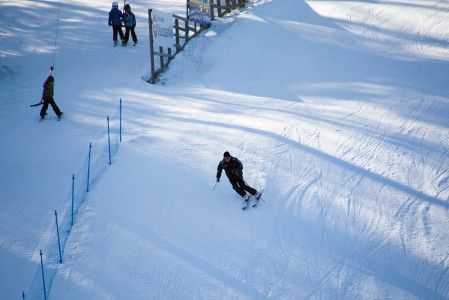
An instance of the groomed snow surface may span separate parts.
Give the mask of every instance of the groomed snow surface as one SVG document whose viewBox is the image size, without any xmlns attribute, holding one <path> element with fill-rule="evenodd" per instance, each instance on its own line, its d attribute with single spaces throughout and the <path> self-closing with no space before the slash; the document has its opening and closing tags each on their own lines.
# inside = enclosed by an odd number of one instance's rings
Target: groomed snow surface
<svg viewBox="0 0 449 300">
<path fill-rule="evenodd" d="M 0 299 L 22 299 L 39 268 L 39 249 L 44 249 L 54 226 L 54 210 L 65 206 L 66 195 L 70 192 L 72 174 L 77 173 L 85 160 L 89 143 L 104 131 L 105 117 L 115 111 L 121 97 L 123 101 L 123 140 L 111 166 L 107 167 L 81 207 L 66 246 L 63 261 L 53 279 L 48 298 L 52 299 L 449 299 L 449 76 L 449 1 L 342 1 L 260 0 L 215 22 L 180 53 L 154 86 L 141 79 L 149 73 L 148 7 L 184 16 L 185 0 L 130 1 L 137 18 L 138 46 L 112 47 L 112 30 L 107 25 L 109 1 L 88 0 L 2 0 L 0 6 L 0 212 Z M 266 189 L 260 206 L 241 211 L 241 198 L 233 191 L 224 173 L 214 190 L 216 168 L 225 150 L 243 161 L 245 181 L 257 189 Z M 39 109 L 28 106 L 39 100 L 50 65 L 55 64 L 55 99 L 65 116 L 59 123 L 50 107 L 46 121 L 38 122 Z"/>
</svg>

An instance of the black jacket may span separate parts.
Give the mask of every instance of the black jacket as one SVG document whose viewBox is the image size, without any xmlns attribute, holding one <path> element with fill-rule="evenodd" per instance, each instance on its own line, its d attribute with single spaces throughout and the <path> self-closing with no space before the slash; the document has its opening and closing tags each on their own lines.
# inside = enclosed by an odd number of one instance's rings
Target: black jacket
<svg viewBox="0 0 449 300">
<path fill-rule="evenodd" d="M 47 79 L 44 84 L 43 87 L 44 88 L 43 91 L 42 99 L 47 100 L 47 99 L 51 99 L 53 98 L 54 90 L 54 81 Z"/>
<path fill-rule="evenodd" d="M 222 172 L 223 168 L 228 178 L 231 178 L 242 177 L 243 167 L 242 162 L 241 164 L 240 160 L 235 157 L 231 157 L 229 161 L 227 163 L 224 159 L 218 163 L 217 172 L 216 178 L 220 179 Z"/>
</svg>

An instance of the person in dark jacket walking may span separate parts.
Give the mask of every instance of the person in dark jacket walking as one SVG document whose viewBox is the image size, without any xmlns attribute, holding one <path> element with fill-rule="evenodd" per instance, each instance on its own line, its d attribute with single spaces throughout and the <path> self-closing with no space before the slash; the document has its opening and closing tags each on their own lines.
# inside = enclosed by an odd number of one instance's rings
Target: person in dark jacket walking
<svg viewBox="0 0 449 300">
<path fill-rule="evenodd" d="M 216 181 L 219 182 L 222 174 L 222 170 L 225 170 L 225 173 L 229 180 L 234 190 L 246 201 L 248 201 L 248 197 L 246 191 L 253 195 L 259 200 L 260 193 L 255 189 L 247 185 L 243 178 L 243 165 L 239 159 L 235 157 L 232 157 L 228 151 L 226 151 L 223 156 L 224 158 L 219 163 L 217 168 Z"/>
<path fill-rule="evenodd" d="M 134 43 L 134 47 L 137 43 L 137 37 L 135 31 L 136 24 L 136 20 L 135 15 L 131 12 L 131 8 L 129 4 L 124 5 L 125 12 L 123 15 L 123 19 L 125 27 L 125 39 L 124 37 L 125 44 L 127 44 L 129 39 L 130 32 L 131 32 L 131 36 Z"/>
<path fill-rule="evenodd" d="M 118 8 L 118 3 L 114 1 L 112 4 L 112 8 L 110 12 L 109 11 L 109 15 L 108 26 L 112 26 L 113 32 L 113 36 L 114 46 L 118 45 L 117 44 L 117 36 L 119 33 L 122 43 L 122 45 L 126 45 L 124 39 L 124 35 L 122 29 L 122 17 L 123 17 L 122 13 Z"/>
<path fill-rule="evenodd" d="M 40 112 L 41 121 L 43 119 L 44 119 L 49 105 L 52 105 L 51 106 L 58 118 L 62 118 L 61 117 L 63 113 L 61 112 L 59 108 L 56 104 L 53 98 L 54 92 L 54 77 L 50 74 L 44 83 L 43 88 L 43 97 L 42 95 L 43 106 Z"/>
</svg>

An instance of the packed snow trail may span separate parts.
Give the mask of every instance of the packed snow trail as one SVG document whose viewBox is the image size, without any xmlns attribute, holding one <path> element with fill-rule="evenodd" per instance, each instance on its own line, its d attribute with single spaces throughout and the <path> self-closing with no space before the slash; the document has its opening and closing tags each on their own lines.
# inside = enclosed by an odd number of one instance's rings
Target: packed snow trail
<svg viewBox="0 0 449 300">
<path fill-rule="evenodd" d="M 70 11 L 62 2 L 60 48 L 56 88 L 65 114 L 70 111 L 61 122 L 36 124 L 33 113 L 19 109 L 1 123 L 5 138 L 0 150 L 8 177 L 0 183 L 8 198 L 2 199 L 1 262 L 12 275 L 1 283 L 0 297 L 13 298 L 24 288 L 19 278 L 32 273 L 37 264 L 35 251 L 44 241 L 53 220 L 47 217 L 60 202 L 46 195 L 65 195 L 73 174 L 93 133 L 102 125 L 105 110 L 115 107 L 118 93 L 124 100 L 124 140 L 118 155 L 89 196 L 71 233 L 63 262 L 51 288 L 51 299 L 144 299 L 151 298 L 314 299 L 449 299 L 448 250 L 449 146 L 448 43 L 448 8 L 446 2 L 428 1 L 412 4 L 403 1 L 359 2 L 282 0 L 258 2 L 253 8 L 219 19 L 175 58 L 158 85 L 149 85 L 140 79 L 147 56 L 143 41 L 136 48 L 112 47 L 110 28 L 104 22 L 110 4 L 72 2 Z M 240 199 L 225 178 L 213 189 L 217 164 L 226 150 L 243 161 L 245 180 L 256 188 L 265 187 L 265 203 L 242 213 Z M 132 6 L 144 24 L 147 3 L 137 1 Z M 185 3 L 166 1 L 155 3 L 170 11 L 172 5 L 182 11 Z M 23 62 L 34 62 L 29 53 L 23 52 Z M 147 28 L 140 27 L 139 40 L 144 39 Z M 16 70 L 13 61 L 8 57 L 8 70 Z M 88 23 L 76 22 L 79 15 L 87 17 Z M 21 154 L 14 150 L 20 148 L 31 149 Z M 40 93 L 41 77 L 35 85 Z"/>
</svg>

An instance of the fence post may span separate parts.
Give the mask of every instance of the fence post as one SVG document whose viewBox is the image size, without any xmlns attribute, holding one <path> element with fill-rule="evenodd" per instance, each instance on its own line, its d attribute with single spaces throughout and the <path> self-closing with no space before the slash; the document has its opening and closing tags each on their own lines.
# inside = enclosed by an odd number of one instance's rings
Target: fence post
<svg viewBox="0 0 449 300">
<path fill-rule="evenodd" d="M 168 48 L 168 53 L 167 65 L 168 67 L 168 63 L 172 60 L 173 56 L 172 58 L 171 48 Z"/>
<path fill-rule="evenodd" d="M 43 284 L 44 298 L 46 300 L 47 300 L 46 289 L 44 273 L 43 259 L 42 256 L 42 250 L 40 250 L 40 254 L 41 268 Z"/>
<path fill-rule="evenodd" d="M 109 165 L 111 165 L 111 154 L 110 137 L 110 129 L 109 120 L 109 116 L 107 116 L 107 124 L 108 140 L 108 149 L 109 161 Z"/>
<path fill-rule="evenodd" d="M 72 176 L 72 193 L 71 210 L 71 226 L 75 225 L 74 224 L 74 191 L 75 185 L 74 187 L 75 177 L 73 173 Z"/>
<path fill-rule="evenodd" d="M 177 18 L 175 18 L 175 32 L 176 40 L 175 38 L 176 49 L 176 53 L 180 52 L 182 47 L 180 43 L 179 28 L 179 19 Z"/>
<path fill-rule="evenodd" d="M 58 221 L 57 212 L 55 209 L 55 219 L 57 232 L 58 246 L 59 253 L 60 263 L 62 263 L 62 256 L 60 242 L 59 226 Z"/>
<path fill-rule="evenodd" d="M 189 35 L 189 19 L 187 19 L 184 21 L 185 31 L 185 44 L 187 44 L 190 38 Z"/>
<path fill-rule="evenodd" d="M 155 84 L 155 75 L 154 60 L 153 35 L 152 13 L 152 9 L 148 9 L 149 30 L 150 49 L 150 53 L 151 73 L 151 77 L 149 81 L 150 83 Z"/>
<path fill-rule="evenodd" d="M 231 0 L 227 0 L 225 1 L 226 3 L 226 13 L 230 13 L 232 11 Z"/>
<path fill-rule="evenodd" d="M 119 133 L 119 139 L 121 144 L 122 140 L 122 100 L 120 97 L 120 109 L 119 109 L 120 111 L 119 116 L 120 114 L 119 120 L 120 118 Z"/>
<path fill-rule="evenodd" d="M 215 20 L 214 13 L 214 5 L 213 0 L 210 0 L 209 3 L 210 15 L 211 21 L 214 21 Z"/>
<path fill-rule="evenodd" d="M 218 17 L 222 17 L 221 2 L 221 0 L 217 0 L 217 5 L 218 5 L 217 9 L 218 13 Z"/>
<path fill-rule="evenodd" d="M 88 163 L 87 181 L 87 192 L 89 192 L 89 188 L 90 174 L 90 166 L 91 154 L 91 150 L 92 146 L 90 142 L 89 146 Z"/>
<path fill-rule="evenodd" d="M 161 53 L 160 58 L 160 67 L 162 71 L 164 68 L 165 63 L 164 62 L 163 52 L 163 48 L 161 45 L 159 48 L 160 55 Z"/>
</svg>

